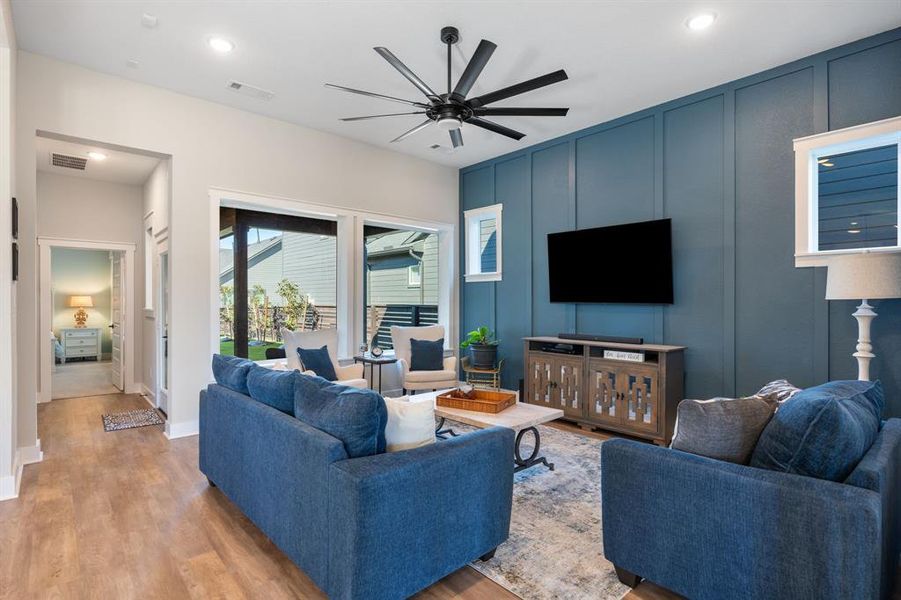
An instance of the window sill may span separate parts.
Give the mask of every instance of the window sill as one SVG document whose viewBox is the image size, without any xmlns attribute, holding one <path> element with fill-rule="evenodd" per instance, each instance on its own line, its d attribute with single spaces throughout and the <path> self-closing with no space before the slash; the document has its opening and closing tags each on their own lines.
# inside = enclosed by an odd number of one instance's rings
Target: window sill
<svg viewBox="0 0 901 600">
<path fill-rule="evenodd" d="M 466 282 L 474 282 L 497 281 L 502 281 L 502 273 L 497 272 L 495 273 L 487 273 L 465 274 L 464 278 Z"/>
<path fill-rule="evenodd" d="M 897 246 L 887 247 L 863 249 L 832 250 L 817 252 L 804 253 L 795 255 L 795 267 L 816 267 L 827 266 L 833 257 L 853 255 L 867 253 L 883 253 L 896 254 L 901 253 L 901 247 Z"/>
</svg>

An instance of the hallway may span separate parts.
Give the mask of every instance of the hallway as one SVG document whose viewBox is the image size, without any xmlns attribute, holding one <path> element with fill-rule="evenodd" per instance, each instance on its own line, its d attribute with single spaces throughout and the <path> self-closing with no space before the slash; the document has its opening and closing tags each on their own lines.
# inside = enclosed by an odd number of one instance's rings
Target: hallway
<svg viewBox="0 0 901 600">
<path fill-rule="evenodd" d="M 120 392 L 111 382 L 112 369 L 110 361 L 101 361 L 99 362 L 72 362 L 56 365 L 52 374 L 52 400 L 59 399 L 116 394 Z"/>
</svg>

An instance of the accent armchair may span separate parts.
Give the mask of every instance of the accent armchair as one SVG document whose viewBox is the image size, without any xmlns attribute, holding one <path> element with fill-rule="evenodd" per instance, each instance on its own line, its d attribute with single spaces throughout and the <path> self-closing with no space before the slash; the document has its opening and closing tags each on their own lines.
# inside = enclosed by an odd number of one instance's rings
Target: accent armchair
<svg viewBox="0 0 901 600">
<path fill-rule="evenodd" d="M 605 557 L 614 564 L 620 580 L 632 587 L 642 578 L 696 600 L 741 599 L 770 600 L 807 598 L 830 599 L 891 597 L 898 561 L 901 536 L 901 419 L 888 419 L 868 452 L 842 483 L 730 463 L 628 440 L 612 440 L 601 445 L 603 541 Z"/>
<path fill-rule="evenodd" d="M 341 366 L 337 360 L 338 330 L 334 328 L 310 331 L 292 331 L 285 329 L 280 330 L 284 341 L 286 359 L 288 368 L 292 370 L 304 370 L 297 352 L 297 348 L 308 349 L 318 349 L 326 345 L 338 379 L 336 382 L 346 386 L 358 388 L 368 388 L 368 382 L 364 377 L 364 365 L 356 364 Z M 311 371 L 303 371 L 309 375 L 316 375 Z"/>
<path fill-rule="evenodd" d="M 422 390 L 433 390 L 456 387 L 458 383 L 457 362 L 456 357 L 444 357 L 443 362 L 443 371 L 411 371 L 411 339 L 434 341 L 445 338 L 445 330 L 443 326 L 435 325 L 433 326 L 407 327 L 391 326 L 391 335 L 395 353 L 401 372 L 401 378 L 404 395 L 409 391 Z"/>
</svg>

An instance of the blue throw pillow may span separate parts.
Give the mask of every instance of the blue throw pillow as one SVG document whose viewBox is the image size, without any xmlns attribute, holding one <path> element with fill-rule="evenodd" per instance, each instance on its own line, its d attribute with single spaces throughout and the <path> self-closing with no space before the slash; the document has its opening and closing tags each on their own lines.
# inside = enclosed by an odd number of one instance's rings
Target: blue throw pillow
<svg viewBox="0 0 901 600">
<path fill-rule="evenodd" d="M 432 341 L 430 340 L 423 340 L 411 339 L 411 358 L 410 371 L 440 371 L 444 370 L 443 362 L 444 354 L 444 338 Z"/>
<path fill-rule="evenodd" d="M 294 404 L 295 382 L 294 371 L 280 371 L 265 368 L 253 363 L 247 375 L 247 387 L 252 398 L 292 416 L 294 412 Z"/>
<path fill-rule="evenodd" d="M 304 370 L 311 370 L 318 376 L 330 381 L 337 381 L 337 376 L 326 345 L 318 349 L 309 349 L 297 348 L 297 353 Z"/>
<path fill-rule="evenodd" d="M 386 445 L 385 430 L 387 423 L 387 408 L 383 398 L 372 390 L 359 389 L 330 383 L 319 377 L 311 377 L 298 372 L 294 374 L 296 378 L 294 411 L 296 418 L 339 439 L 343 443 L 348 456 L 352 458 L 367 456 L 383 453 Z"/>
<path fill-rule="evenodd" d="M 212 361 L 212 369 L 215 380 L 218 384 L 237 392 L 245 395 L 249 395 L 249 391 L 247 385 L 247 376 L 253 362 L 244 358 L 214 354 Z"/>
<path fill-rule="evenodd" d="M 874 442 L 879 432 L 884 400 L 883 388 L 880 382 L 854 381 L 834 381 L 799 392 L 779 408 L 762 433 L 752 455 L 750 466 L 842 482 L 853 470 Z"/>
</svg>

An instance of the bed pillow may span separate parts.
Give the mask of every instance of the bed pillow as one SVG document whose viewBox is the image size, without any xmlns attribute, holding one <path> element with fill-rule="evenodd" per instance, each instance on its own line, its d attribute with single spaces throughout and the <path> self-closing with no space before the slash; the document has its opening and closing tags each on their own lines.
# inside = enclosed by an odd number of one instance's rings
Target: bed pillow
<svg viewBox="0 0 901 600">
<path fill-rule="evenodd" d="M 327 345 L 323 345 L 320 349 L 311 349 L 297 348 L 296 351 L 303 369 L 312 371 L 318 376 L 330 381 L 336 381 L 338 378 L 331 360 Z"/>
<path fill-rule="evenodd" d="M 423 400 L 410 400 L 409 396 L 404 396 L 400 398 L 385 398 L 387 413 L 387 423 L 385 432 L 387 452 L 395 452 L 419 447 L 435 443 L 436 439 L 435 430 L 435 415 L 434 400 L 430 398 Z"/>
<path fill-rule="evenodd" d="M 378 454 L 385 452 L 386 446 L 385 432 L 388 418 L 385 401 L 379 394 L 371 390 L 359 389 L 331 383 L 319 377 L 312 377 L 296 371 L 294 413 L 296 418 L 339 439 L 343 444 L 349 457 L 353 458 Z"/>
<path fill-rule="evenodd" d="M 249 391 L 247 385 L 247 376 L 250 369 L 253 365 L 252 361 L 239 357 L 214 354 L 212 361 L 212 367 L 214 378 L 216 383 L 234 391 L 245 395 L 249 395 Z"/>
<path fill-rule="evenodd" d="M 444 370 L 443 362 L 444 348 L 444 338 L 436 340 L 423 340 L 411 339 L 411 358 L 410 371 L 440 371 Z"/>
<path fill-rule="evenodd" d="M 751 460 L 750 466 L 842 482 L 851 472 L 873 443 L 879 432 L 884 401 L 883 387 L 879 381 L 835 381 L 803 390 L 779 408 L 761 435 Z"/>
<path fill-rule="evenodd" d="M 294 403 L 295 379 L 293 371 L 271 369 L 262 367 L 256 364 L 252 364 L 247 375 L 247 387 L 251 397 L 280 411 L 290 415 L 294 415 Z"/>
<path fill-rule="evenodd" d="M 715 398 L 708 400 L 685 399 L 679 403 L 677 410 L 677 421 L 671 448 L 724 461 L 741 464 L 748 464 L 759 437 L 774 413 L 775 404 L 757 396 L 736 399 L 724 398 Z"/>
</svg>

